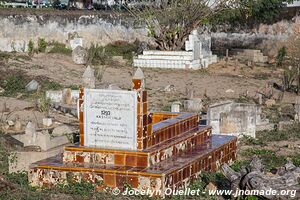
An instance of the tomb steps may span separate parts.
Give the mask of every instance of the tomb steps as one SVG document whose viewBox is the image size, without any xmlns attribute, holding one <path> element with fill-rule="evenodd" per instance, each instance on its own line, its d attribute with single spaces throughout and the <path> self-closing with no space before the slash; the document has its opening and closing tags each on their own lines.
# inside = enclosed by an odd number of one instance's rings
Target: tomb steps
<svg viewBox="0 0 300 200">
<path fill-rule="evenodd" d="M 201 171 L 214 171 L 218 169 L 222 163 L 230 162 L 236 158 L 236 137 L 220 135 L 214 135 L 204 143 L 196 146 L 188 151 L 182 152 L 176 155 L 158 163 L 148 167 L 123 166 L 114 164 L 78 163 L 72 162 L 63 162 L 61 156 L 58 156 L 34 163 L 29 174 L 29 181 L 36 186 L 47 187 L 60 183 L 64 183 L 68 180 L 80 181 L 83 180 L 93 183 L 100 189 L 102 189 L 106 187 L 123 189 L 125 184 L 129 184 L 132 188 L 143 189 L 150 189 L 152 192 L 158 190 L 163 191 L 167 188 L 176 188 L 188 184 L 189 181 L 197 177 Z"/>
<path fill-rule="evenodd" d="M 183 152 L 190 151 L 194 146 L 203 144 L 210 139 L 211 135 L 211 127 L 197 127 L 193 129 L 170 138 L 162 142 L 148 148 L 142 151 L 131 151 L 117 150 L 103 149 L 87 147 L 73 146 L 69 146 L 65 147 L 63 157 L 63 161 L 66 162 L 82 163 L 84 162 L 88 163 L 103 164 L 114 164 L 116 165 L 127 166 L 148 167 L 167 159 L 175 155 Z"/>
<path fill-rule="evenodd" d="M 147 50 L 149 51 L 145 51 L 144 50 L 143 55 L 166 55 L 166 56 L 170 55 L 173 56 L 171 55 L 180 56 L 192 56 L 193 54 L 193 52 L 189 51 L 167 51 L 151 50 Z"/>
<path fill-rule="evenodd" d="M 139 59 L 134 59 L 134 66 L 136 67 L 140 67 L 159 68 L 166 68 L 183 69 L 188 68 L 195 69 L 200 68 L 200 60 L 189 60 L 175 59 L 171 60 L 163 59 L 144 59 L 146 58 L 141 59 L 137 58 Z"/>
</svg>

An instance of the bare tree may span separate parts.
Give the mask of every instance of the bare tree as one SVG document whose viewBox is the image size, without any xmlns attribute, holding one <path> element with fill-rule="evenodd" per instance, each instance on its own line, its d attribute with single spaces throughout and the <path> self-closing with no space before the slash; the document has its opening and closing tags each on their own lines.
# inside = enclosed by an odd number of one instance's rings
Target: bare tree
<svg viewBox="0 0 300 200">
<path fill-rule="evenodd" d="M 167 1 L 162 1 L 159 7 L 155 6 L 148 6 L 141 10 L 137 9 L 133 9 L 127 8 L 131 14 L 141 21 L 145 23 L 148 31 L 148 35 L 153 38 L 159 50 L 177 50 L 183 47 L 184 43 L 191 31 L 205 25 L 209 20 L 211 18 L 223 10 L 227 8 L 232 4 L 231 0 L 169 0 Z"/>
</svg>

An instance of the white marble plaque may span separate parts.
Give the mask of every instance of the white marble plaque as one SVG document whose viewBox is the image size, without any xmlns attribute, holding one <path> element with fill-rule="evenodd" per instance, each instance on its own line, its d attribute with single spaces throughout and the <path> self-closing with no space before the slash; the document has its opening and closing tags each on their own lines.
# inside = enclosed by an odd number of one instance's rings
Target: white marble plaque
<svg viewBox="0 0 300 200">
<path fill-rule="evenodd" d="M 102 148 L 113 149 L 136 150 L 137 148 L 137 95 L 136 91 L 109 90 L 90 89 L 84 89 L 84 145 L 91 147 L 98 147 Z"/>
</svg>

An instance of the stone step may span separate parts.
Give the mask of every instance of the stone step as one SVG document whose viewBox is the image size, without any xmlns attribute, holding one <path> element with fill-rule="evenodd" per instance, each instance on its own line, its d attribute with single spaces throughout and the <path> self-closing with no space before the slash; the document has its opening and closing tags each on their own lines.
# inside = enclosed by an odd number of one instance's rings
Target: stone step
<svg viewBox="0 0 300 200">
<path fill-rule="evenodd" d="M 197 69 L 201 68 L 201 65 L 200 60 L 195 60 L 191 61 L 187 60 L 179 60 L 181 59 L 176 60 L 172 60 L 156 59 L 148 60 L 150 59 L 134 59 L 133 63 L 134 67 L 140 67 L 159 68 L 164 68 L 183 69 Z"/>
<path fill-rule="evenodd" d="M 123 191 L 124 185 L 129 185 L 133 188 L 154 191 L 161 191 L 158 195 L 164 197 L 164 193 L 167 188 L 171 188 L 173 189 L 185 186 L 191 181 L 198 177 L 201 171 L 215 171 L 224 163 L 229 163 L 236 159 L 236 137 L 220 135 L 214 135 L 206 144 L 198 145 L 193 149 L 187 152 L 184 152 L 150 167 L 134 167 L 115 165 L 107 165 L 91 163 L 66 163 L 62 162 L 62 158 L 58 156 L 34 163 L 29 173 L 29 180 L 32 186 L 46 187 L 50 187 L 59 183 L 63 184 L 69 181 L 74 181 L 79 182 L 83 180 L 93 183 L 97 189 L 116 188 L 116 187 Z"/>
<path fill-rule="evenodd" d="M 191 61 L 193 60 L 193 56 L 191 55 L 158 55 L 154 54 L 156 55 L 140 55 L 139 54 L 138 59 L 153 60 L 178 60 L 187 61 Z"/>
<path fill-rule="evenodd" d="M 143 55 L 169 55 L 184 56 L 192 56 L 193 54 L 193 52 L 189 51 L 191 52 L 185 51 L 160 51 L 151 50 L 147 51 L 143 51 Z"/>
<path fill-rule="evenodd" d="M 106 164 L 110 164 L 123 166 L 142 167 L 149 167 L 169 158 L 175 156 L 180 153 L 184 152 L 189 151 L 197 145 L 203 144 L 210 139 L 211 135 L 211 127 L 197 127 L 192 130 L 187 131 L 163 141 L 142 151 L 115 150 L 94 148 L 77 146 L 69 146 L 65 147 L 63 157 L 63 162 L 76 163 L 85 163 Z"/>
</svg>

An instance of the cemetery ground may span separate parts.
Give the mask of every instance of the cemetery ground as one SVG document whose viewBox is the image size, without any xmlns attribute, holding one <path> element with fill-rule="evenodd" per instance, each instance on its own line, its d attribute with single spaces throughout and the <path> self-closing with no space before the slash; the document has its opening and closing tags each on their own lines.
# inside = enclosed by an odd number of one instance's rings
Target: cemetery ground
<svg viewBox="0 0 300 200">
<path fill-rule="evenodd" d="M 233 58 L 226 60 L 221 58 L 218 63 L 211 65 L 208 69 L 196 70 L 150 69 L 143 70 L 147 78 L 146 88 L 148 92 L 150 107 L 156 110 L 170 111 L 171 102 L 187 99 L 191 94 L 197 98 L 201 98 L 203 102 L 203 110 L 206 110 L 209 104 L 223 100 L 233 100 L 237 102 L 257 102 L 256 92 L 263 92 L 270 83 L 276 83 L 280 86 L 283 70 L 274 66 L 274 64 L 268 64 L 261 66 L 238 61 Z M 22 102 L 34 102 L 29 110 L 45 111 L 49 105 L 44 98 L 44 91 L 66 88 L 78 89 L 82 82 L 82 75 L 86 66 L 74 64 L 69 52 L 60 51 L 55 53 L 39 53 L 31 55 L 18 53 L 6 53 L 0 52 L 0 85 L 1 89 L 0 102 L 10 101 L 18 103 L 17 107 L 22 107 Z M 270 172 L 274 168 L 281 166 L 288 160 L 292 160 L 298 167 L 300 163 L 300 127 L 294 125 L 287 128 L 278 128 L 274 130 L 258 132 L 256 139 L 244 137 L 238 145 L 238 158 L 232 166 L 237 170 L 243 165 L 248 165 L 252 157 L 256 155 L 262 159 L 266 167 Z M 113 196 L 109 194 L 96 192 L 93 186 L 88 183 L 76 183 L 65 186 L 60 186 L 50 189 L 41 190 L 28 186 L 27 175 L 23 173 L 8 174 L 8 155 L 12 147 L 7 145 L 2 138 L 1 142 L 0 167 L 1 174 L 0 181 L 0 199 L 124 199 L 124 196 Z M 106 88 L 111 85 L 127 90 L 131 89 L 131 78 L 135 70 L 131 65 L 132 59 L 127 53 L 124 60 L 121 54 L 114 53 L 109 57 L 100 57 L 104 61 L 95 67 L 98 74 L 96 84 L 97 88 Z M 283 120 L 294 119 L 293 105 L 296 94 L 289 92 L 283 93 L 273 87 L 274 94 L 272 98 L 277 101 L 267 101 L 263 108 L 263 112 L 271 122 L 276 124 Z M 194 182 L 190 187 L 197 188 L 204 190 L 212 184 L 220 188 L 228 188 L 229 183 L 221 173 L 203 173 L 198 181 Z M 77 128 L 76 118 L 70 115 L 55 111 L 50 108 L 50 114 L 66 123 L 73 124 Z M 40 88 L 36 91 L 28 92 L 23 88 L 33 79 L 40 83 Z M 186 197 L 190 199 L 221 199 L 225 197 L 209 197 L 204 195 L 199 197 Z M 134 197 L 139 200 L 146 197 Z"/>
</svg>

